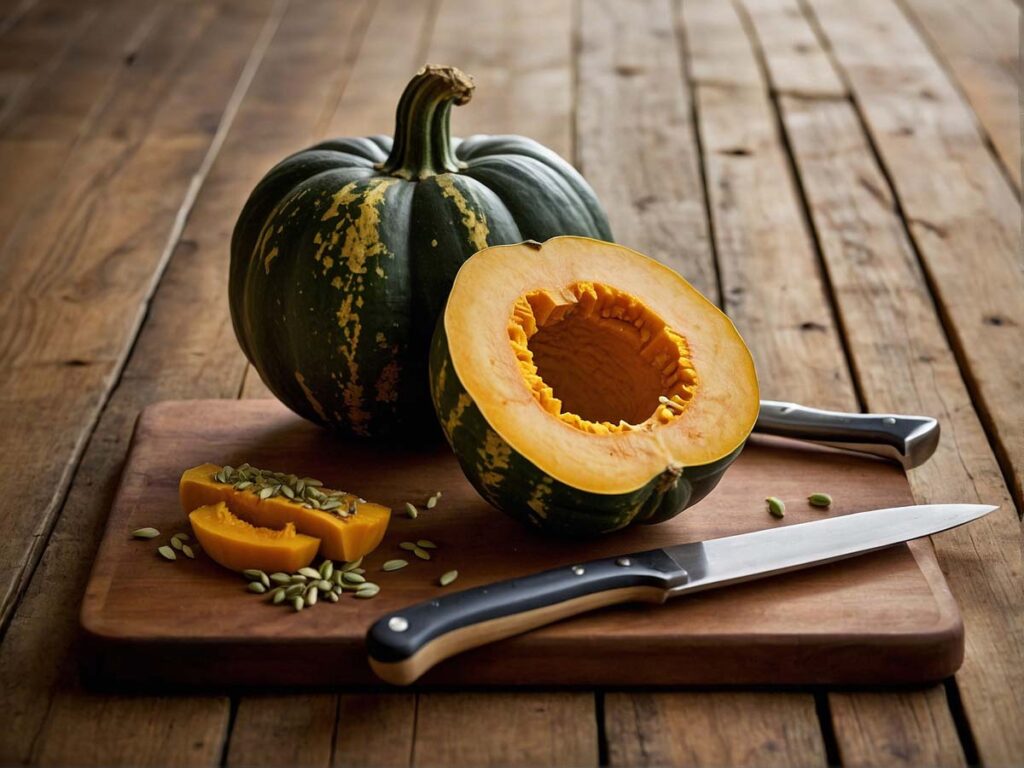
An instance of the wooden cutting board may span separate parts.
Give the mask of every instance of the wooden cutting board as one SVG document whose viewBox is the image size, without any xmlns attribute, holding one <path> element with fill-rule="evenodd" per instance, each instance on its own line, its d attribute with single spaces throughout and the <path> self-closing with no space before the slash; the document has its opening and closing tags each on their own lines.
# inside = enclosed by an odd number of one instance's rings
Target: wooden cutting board
<svg viewBox="0 0 1024 768">
<path fill-rule="evenodd" d="M 461 575 L 453 590 L 602 556 L 819 519 L 825 516 L 913 503 L 905 476 L 896 465 L 797 443 L 755 437 L 710 497 L 666 524 L 639 527 L 598 540 L 571 542 L 547 539 L 493 510 L 474 493 L 445 446 L 429 452 L 385 451 L 345 444 L 291 414 L 274 401 L 192 401 L 155 404 L 140 415 L 121 482 L 83 603 L 81 617 L 87 640 L 83 660 L 88 680 L 109 685 L 163 684 L 188 687 L 364 684 L 377 682 L 365 659 L 364 634 L 381 614 L 442 594 L 437 577 L 455 567 Z M 661 607 L 627 606 L 586 615 L 476 650 L 439 665 L 420 684 L 490 685 L 851 684 L 924 682 L 951 675 L 963 659 L 963 624 L 927 540 L 815 569 L 680 598 Z M 187 530 L 176 488 L 182 469 L 205 462 L 252 465 L 307 474 L 396 509 L 383 545 L 366 559 L 367 577 L 383 587 L 375 600 L 345 598 L 296 613 L 246 591 L 244 580 L 204 558 L 166 562 L 154 550 L 173 532 Z M 404 570 L 384 574 L 380 563 L 400 555 L 399 541 L 429 537 L 440 546 L 431 562 L 415 560 Z M 437 507 L 412 520 L 399 512 L 407 500 L 419 503 L 436 490 L 445 492 Z M 803 499 L 816 490 L 832 493 L 836 504 L 827 512 L 810 508 Z M 764 496 L 772 494 L 787 501 L 786 519 L 777 522 L 765 512 Z M 166 535 L 155 541 L 132 540 L 131 530 L 153 525 Z"/>
</svg>

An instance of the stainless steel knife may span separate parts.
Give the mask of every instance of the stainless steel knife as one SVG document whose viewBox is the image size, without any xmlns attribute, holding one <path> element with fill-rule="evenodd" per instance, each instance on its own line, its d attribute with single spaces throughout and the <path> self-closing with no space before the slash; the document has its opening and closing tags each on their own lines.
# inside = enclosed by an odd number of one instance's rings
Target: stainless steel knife
<svg viewBox="0 0 1024 768">
<path fill-rule="evenodd" d="M 518 578 L 456 592 L 385 615 L 371 627 L 366 638 L 371 667 L 382 679 L 398 685 L 410 684 L 437 663 L 458 653 L 590 610 L 625 602 L 663 603 L 667 598 L 814 566 L 870 552 L 965 524 L 995 510 L 995 506 L 971 504 L 937 504 L 881 509 L 810 522 L 569 565 Z"/>
<path fill-rule="evenodd" d="M 933 418 L 913 415 L 848 413 L 818 409 L 787 402 L 762 400 L 755 428 L 756 432 L 809 441 L 857 452 L 874 454 L 895 460 L 908 469 L 921 465 L 932 456 L 938 444 L 940 433 L 939 423 Z"/>
</svg>

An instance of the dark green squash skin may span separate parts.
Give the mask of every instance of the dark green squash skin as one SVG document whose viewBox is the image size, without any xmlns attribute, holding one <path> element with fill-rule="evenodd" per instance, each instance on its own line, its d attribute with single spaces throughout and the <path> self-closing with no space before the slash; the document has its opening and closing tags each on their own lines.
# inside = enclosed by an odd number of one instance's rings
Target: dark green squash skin
<svg viewBox="0 0 1024 768">
<path fill-rule="evenodd" d="M 292 410 L 310 420 L 354 436 L 386 440 L 408 440 L 436 435 L 437 427 L 429 402 L 426 364 L 431 334 L 461 263 L 482 247 L 575 233 L 610 241 L 608 222 L 592 190 L 570 164 L 536 142 L 520 136 L 473 136 L 462 141 L 450 139 L 448 125 L 450 105 L 466 101 L 472 83 L 448 68 L 427 68 L 415 77 L 400 102 L 395 145 L 387 136 L 326 141 L 283 160 L 259 182 L 240 215 L 232 237 L 229 293 L 232 321 L 242 350 L 271 391 Z"/>
<path fill-rule="evenodd" d="M 699 501 L 714 489 L 731 463 L 739 456 L 744 444 L 712 463 L 676 469 L 668 469 L 634 491 L 621 494 L 602 494 L 584 491 L 554 480 L 517 451 L 494 431 L 466 390 L 454 369 L 442 316 L 438 323 L 431 346 L 430 363 L 431 396 L 442 429 L 466 476 L 481 496 L 492 505 L 520 521 L 549 533 L 565 537 L 582 538 L 605 534 L 637 523 L 652 524 L 668 520 Z"/>
</svg>

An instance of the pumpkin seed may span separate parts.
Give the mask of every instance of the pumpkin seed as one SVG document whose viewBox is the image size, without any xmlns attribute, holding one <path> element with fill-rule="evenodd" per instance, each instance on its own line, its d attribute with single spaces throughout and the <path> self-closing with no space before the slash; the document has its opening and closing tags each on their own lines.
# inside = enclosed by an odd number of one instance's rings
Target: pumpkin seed
<svg viewBox="0 0 1024 768">
<path fill-rule="evenodd" d="M 341 584 L 335 584 L 332 588 L 332 593 L 336 594 L 340 594 L 343 590 L 343 585 Z"/>
<path fill-rule="evenodd" d="M 330 581 L 326 580 L 321 580 L 316 583 L 317 588 L 323 591 L 328 591 L 332 589 L 333 585 Z"/>
<path fill-rule="evenodd" d="M 832 497 L 826 493 L 814 493 L 807 497 L 807 499 L 810 505 L 815 507 L 826 508 L 830 507 L 832 503 Z"/>
<path fill-rule="evenodd" d="M 382 570 L 387 572 L 400 570 L 408 565 L 407 561 L 403 559 L 394 559 L 385 562 L 382 566 Z"/>
<path fill-rule="evenodd" d="M 663 395 L 664 396 L 659 396 L 659 403 L 667 406 L 679 413 L 683 412 L 685 409 L 683 405 Z"/>
<path fill-rule="evenodd" d="M 170 541 L 172 547 L 175 549 L 180 551 L 183 545 L 180 539 L 171 537 L 173 538 Z"/>
<path fill-rule="evenodd" d="M 341 587 L 343 591 L 357 591 L 363 584 L 356 584 L 345 582 L 347 583 L 342 584 Z"/>
<path fill-rule="evenodd" d="M 251 581 L 258 581 L 265 587 L 269 588 L 270 582 L 266 573 L 258 569 L 247 569 L 242 572 L 243 576 Z"/>
<path fill-rule="evenodd" d="M 769 513 L 774 517 L 780 519 L 784 517 L 785 513 L 785 505 L 783 501 L 776 497 L 767 497 L 766 501 Z"/>
<path fill-rule="evenodd" d="M 252 481 L 246 480 L 238 482 L 234 485 L 234 489 L 239 491 L 247 489 L 253 485 Z"/>
<path fill-rule="evenodd" d="M 308 505 L 313 509 L 321 510 L 321 504 L 317 499 L 313 498 L 308 501 Z"/>
<path fill-rule="evenodd" d="M 294 584 L 304 584 L 309 580 L 306 576 L 299 574 L 295 574 L 290 577 L 290 582 Z"/>
<path fill-rule="evenodd" d="M 292 488 L 286 485 L 280 486 L 280 490 L 283 495 L 289 499 L 295 499 L 295 493 Z"/>
<path fill-rule="evenodd" d="M 409 541 L 404 541 L 399 544 L 399 548 L 408 551 L 413 551 L 417 547 L 416 543 Z"/>
<path fill-rule="evenodd" d="M 314 606 L 317 602 L 319 593 L 315 585 L 307 591 L 304 597 L 305 603 L 310 606 Z"/>
<path fill-rule="evenodd" d="M 380 589 L 378 585 L 371 583 L 366 583 L 357 590 L 355 594 L 355 598 L 368 599 L 375 597 L 379 593 Z"/>
<path fill-rule="evenodd" d="M 433 542 L 425 539 L 421 539 L 416 542 L 417 546 L 424 549 L 436 549 L 437 545 Z"/>
<path fill-rule="evenodd" d="M 332 499 L 323 503 L 322 503 L 320 508 L 325 511 L 329 511 L 337 509 L 342 506 L 342 501 L 337 499 Z"/>
<path fill-rule="evenodd" d="M 350 572 L 346 572 L 343 577 L 345 582 L 355 584 L 359 584 L 365 582 L 366 580 L 364 576 Z"/>
<path fill-rule="evenodd" d="M 313 568 L 307 566 L 299 569 L 297 573 L 311 579 L 315 580 L 319 580 L 321 575 L 319 571 Z"/>
<path fill-rule="evenodd" d="M 330 579 L 334 571 L 334 563 L 330 560 L 326 560 L 319 566 L 319 573 L 322 579 Z"/>
<path fill-rule="evenodd" d="M 423 560 L 430 560 L 431 556 L 429 552 L 417 546 L 413 551 L 413 554 L 417 557 Z"/>
<path fill-rule="evenodd" d="M 363 575 L 367 572 L 364 568 L 356 568 L 351 571 L 351 573 L 353 573 Z"/>
<path fill-rule="evenodd" d="M 304 606 L 304 600 L 302 596 L 297 596 L 292 599 L 292 604 L 294 611 L 298 612 L 303 610 Z"/>
<path fill-rule="evenodd" d="M 276 572 L 269 575 L 270 582 L 280 585 L 286 585 L 291 583 L 291 577 L 289 574 L 282 572 Z"/>
<path fill-rule="evenodd" d="M 291 598 L 304 594 L 305 590 L 305 586 L 302 584 L 294 584 L 288 587 L 287 587 L 285 591 L 286 597 Z"/>
<path fill-rule="evenodd" d="M 264 594 L 267 590 L 265 586 L 261 582 L 255 581 L 251 581 L 247 586 L 248 590 L 257 594 Z"/>
<path fill-rule="evenodd" d="M 154 538 L 160 535 L 159 530 L 151 527 L 143 527 L 132 532 L 132 537 L 145 540 Z"/>
<path fill-rule="evenodd" d="M 411 519 L 416 519 L 418 516 L 418 510 L 412 503 L 406 502 L 405 507 L 407 516 Z"/>
<path fill-rule="evenodd" d="M 193 549 L 187 544 L 182 545 L 182 552 L 190 559 L 195 559 L 195 555 Z"/>
<path fill-rule="evenodd" d="M 269 498 L 273 495 L 274 491 L 271 487 L 263 487 L 259 492 L 257 497 L 261 500 L 265 500 Z M 301 611 L 301 608 L 297 609 Z"/>
<path fill-rule="evenodd" d="M 437 495 L 431 495 L 427 500 L 425 505 L 427 509 L 432 509 L 436 506 L 438 498 Z"/>
<path fill-rule="evenodd" d="M 334 603 L 339 602 L 340 598 L 338 594 L 332 591 L 332 592 L 325 593 L 325 598 Z"/>
<path fill-rule="evenodd" d="M 441 575 L 439 582 L 441 586 L 447 586 L 454 582 L 457 579 L 459 574 L 457 570 L 450 570 Z"/>
<path fill-rule="evenodd" d="M 166 545 L 164 545 L 159 547 L 157 551 L 160 555 L 166 559 L 171 561 L 176 560 L 176 555 L 173 549 Z"/>
<path fill-rule="evenodd" d="M 362 562 L 363 558 L 359 556 L 356 560 L 347 562 L 344 565 L 341 569 L 343 571 L 350 571 L 360 566 Z"/>
<path fill-rule="evenodd" d="M 177 533 L 172 536 L 172 540 L 177 539 L 184 543 L 190 541 L 191 537 L 187 533 L 181 532 L 182 533 Z"/>
<path fill-rule="evenodd" d="M 314 488 L 318 488 L 323 486 L 322 481 L 316 479 L 310 478 L 301 478 L 306 485 Z"/>
<path fill-rule="evenodd" d="M 272 596 L 271 600 L 272 604 L 276 605 L 281 604 L 285 600 L 287 596 L 286 592 L 284 588 L 279 588 L 271 592 Z"/>
</svg>

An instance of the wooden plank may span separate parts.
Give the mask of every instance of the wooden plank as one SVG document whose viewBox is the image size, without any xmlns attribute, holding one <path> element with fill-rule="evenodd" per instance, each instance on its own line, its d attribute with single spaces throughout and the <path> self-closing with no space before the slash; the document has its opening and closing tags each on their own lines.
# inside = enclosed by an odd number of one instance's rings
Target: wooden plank
<svg viewBox="0 0 1024 768">
<path fill-rule="evenodd" d="M 811 0 L 809 5 L 849 81 L 874 144 L 894 187 L 951 341 L 1017 504 L 1021 506 L 1024 470 L 1024 400 L 1024 366 L 1006 364 L 1006 350 L 1024 348 L 1024 271 L 1021 259 L 1021 209 L 1016 195 L 980 136 L 973 115 L 906 18 L 890 0 L 866 0 L 855 8 L 841 0 Z"/>
<path fill-rule="evenodd" d="M 318 694 L 298 697 L 285 695 L 251 695 L 242 698 L 238 705 L 229 743 L 227 766 L 327 766 L 331 764 L 336 719 L 338 712 L 338 696 L 333 694 Z M 364 721 L 367 730 L 375 730 L 380 726 L 372 721 Z M 268 660 L 268 663 L 287 663 L 286 660 Z"/>
<path fill-rule="evenodd" d="M 716 300 L 717 278 L 711 252 L 698 151 L 692 119 L 690 91 L 681 71 L 680 54 L 674 35 L 672 12 L 668 0 L 650 0 L 633 6 L 603 0 L 581 4 L 577 117 L 578 164 L 604 203 L 616 241 L 639 249 L 676 269 L 701 291 Z"/>
<path fill-rule="evenodd" d="M 745 0 L 737 15 L 726 4 L 696 3 L 684 7 L 688 39 L 697 41 L 692 52 L 710 193 L 726 307 L 753 348 L 765 396 L 822 404 L 842 410 L 858 410 L 858 401 L 826 293 L 828 283 L 819 266 L 817 250 L 808 233 L 797 183 L 791 176 L 787 150 L 777 128 L 777 106 L 768 96 L 768 83 L 757 58 L 762 55 L 771 71 L 771 85 L 776 92 L 800 94 L 816 104 L 824 97 L 844 98 L 841 82 L 793 0 Z M 861 709 L 865 722 L 833 719 L 833 729 L 840 740 L 849 740 L 848 731 L 883 728 L 888 721 L 905 722 L 908 738 L 932 744 L 935 734 L 929 729 L 912 730 L 916 722 L 907 710 L 922 706 L 911 694 L 882 700 L 887 704 Z M 806 70 L 801 71 L 792 64 L 793 41 L 799 41 Z M 943 743 L 957 743 L 955 728 L 947 716 Z M 848 694 L 846 700 L 855 703 L 858 694 Z"/>
<path fill-rule="evenodd" d="M 245 363 L 235 343 L 224 298 L 227 290 L 223 261 L 234 217 L 263 171 L 296 146 L 311 141 L 310 128 L 336 90 L 346 52 L 338 43 L 346 34 L 358 9 L 351 5 L 319 4 L 314 7 L 295 4 L 281 26 L 252 84 L 172 258 L 130 362 L 91 441 L 50 546 L 0 650 L 0 698 L 10 719 L 0 738 L 0 763 L 26 761 L 56 693 L 47 733 L 47 754 L 53 762 L 78 763 L 82 726 L 97 715 L 94 707 L 65 705 L 62 700 L 78 695 L 70 680 L 58 677 L 57 660 L 65 659 L 76 629 L 78 602 L 120 471 L 128 439 L 139 408 L 156 399 L 192 396 L 231 397 L 238 391 Z M 152 719 L 187 746 L 191 733 L 180 725 L 195 711 L 206 712 L 213 728 L 226 735 L 229 705 L 225 699 L 199 699 L 183 698 L 179 717 L 172 709 L 163 718 L 152 718 L 145 698 L 117 699 L 117 706 L 100 700 L 106 714 L 121 727 L 120 739 L 108 739 L 97 747 L 96 762 L 111 762 L 135 728 L 136 717 Z M 281 13 L 279 6 L 268 22 L 248 70 L 254 69 Z M 225 22 L 256 36 L 258 16 L 225 18 Z M 210 743 L 201 760 L 215 765 L 220 759 L 221 747 Z M 247 5 L 251 14 L 266 13 L 269 3 Z M 317 87 L 294 88 L 294 77 Z M 235 39 L 221 34 L 220 45 Z M 275 113 L 273 122 L 260 119 Z M 141 722 L 138 731 L 152 727 Z"/>
<path fill-rule="evenodd" d="M 922 692 L 906 693 L 899 692 L 846 694 L 830 693 L 829 700 L 833 721 L 844 726 L 856 723 L 856 727 L 845 727 L 843 735 L 838 738 L 839 757 L 844 768 L 872 768 L 882 766 L 961 766 L 966 764 L 962 748 L 958 740 L 943 687 L 937 686 Z"/>
<path fill-rule="evenodd" d="M 674 267 L 713 300 L 721 302 L 710 238 L 690 85 L 682 72 L 684 62 L 678 44 L 671 4 L 654 0 L 637 7 L 611 2 L 582 3 L 579 36 L 577 134 L 579 164 L 607 208 L 617 240 L 639 249 Z M 663 752 L 644 759 L 648 742 L 673 739 L 686 728 L 687 713 L 674 706 L 680 700 L 672 694 L 624 694 L 607 695 L 603 720 L 611 763 L 667 763 Z M 715 723 L 734 754 L 747 754 L 755 763 L 769 761 L 762 729 L 750 725 L 763 722 L 763 703 L 756 695 L 741 692 L 716 694 L 731 715 Z M 789 730 L 807 735 L 807 745 L 790 738 L 786 730 L 778 728 L 769 743 L 786 745 L 781 751 L 794 763 L 821 764 L 824 753 L 812 697 L 798 694 L 788 698 Z M 690 739 L 695 763 L 724 763 L 721 745 L 698 739 Z M 664 714 L 661 723 L 648 718 L 636 723 L 631 713 L 648 707 Z"/>
<path fill-rule="evenodd" d="M 153 766 L 217 766 L 223 747 L 228 701 L 224 698 L 158 697 L 112 696 L 78 693 L 56 700 L 47 727 L 40 736 L 33 762 L 40 765 Z"/>
<path fill-rule="evenodd" d="M 340 696 L 334 759 L 334 768 L 390 768 L 411 763 L 416 719 L 416 694 L 394 693 L 370 694 L 344 694 Z"/>
<path fill-rule="evenodd" d="M 901 0 L 902 8 L 918 23 L 973 108 L 1004 166 L 1020 193 L 1021 181 L 1021 137 L 1019 95 L 1021 84 L 1020 54 L 1019 50 L 1021 9 L 1011 0 Z"/>
<path fill-rule="evenodd" d="M 826 765 L 826 759 L 812 697 L 801 693 L 747 693 L 740 696 L 725 692 L 694 692 L 690 693 L 608 693 L 605 702 L 610 766 L 703 766 L 708 765 L 757 766 Z M 742 723 L 745 735 L 737 739 L 736 723 Z"/>
<path fill-rule="evenodd" d="M 167 256 L 167 242 L 193 199 L 189 191 L 210 147 L 219 116 L 236 83 L 262 18 L 252 23 L 252 10 L 200 4 L 183 4 L 155 30 L 136 68 L 145 81 L 121 88 L 101 121 L 106 129 L 80 146 L 63 174 L 51 183 L 52 194 L 46 206 L 25 219 L 0 260 L 3 288 L 0 293 L 0 352 L 7 362 L 0 374 L 0 413 L 7 426 L 0 438 L 3 491 L 20 499 L 37 514 L 15 516 L 0 546 L 0 623 L 5 623 L 46 538 L 76 461 L 144 313 L 147 298 Z M 134 111 L 119 108 L 126 99 L 135 103 Z M 159 62 L 148 68 L 141 61 L 151 56 Z"/>
<path fill-rule="evenodd" d="M 1024 612 L 1019 578 L 1022 571 L 1021 533 L 1014 506 L 969 395 L 929 295 L 925 278 L 895 207 L 893 195 L 869 147 L 856 114 L 847 102 L 825 103 L 786 98 L 782 100 L 784 121 L 800 170 L 864 397 L 871 409 L 927 413 L 939 419 L 944 435 L 932 460 L 909 474 L 915 497 L 919 502 L 978 501 L 1002 505 L 999 511 L 967 527 L 934 537 L 938 557 L 963 613 L 967 637 L 966 660 L 955 679 L 982 758 L 991 763 L 1011 762 L 1014 755 L 1024 754 L 1024 737 L 1015 723 L 1024 707 Z M 855 719 L 834 720 L 840 747 L 856 761 L 875 762 L 875 751 L 860 752 L 885 724 L 868 722 L 878 706 L 846 702 Z M 896 722 L 925 722 L 917 719 L 894 715 Z"/>
<path fill-rule="evenodd" d="M 34 5 L 6 32 L 0 31 L 2 42 L 0 46 L 0 126 L 9 123 L 11 115 L 33 83 L 53 68 L 63 57 L 69 47 L 99 14 L 98 10 L 85 3 L 56 2 L 52 4 Z"/>
<path fill-rule="evenodd" d="M 73 35 L 74 26 L 62 3 L 60 13 L 47 12 L 41 30 L 33 32 L 33 27 L 17 28 L 8 35 L 14 51 L 10 65 L 17 68 L 23 60 L 18 47 L 45 50 L 47 46 L 38 37 L 55 37 L 57 32 L 46 32 L 48 22 L 52 19 L 71 36 L 68 46 L 55 45 L 51 60 L 30 76 L 18 76 L 16 70 L 9 70 L 18 81 L 18 88 L 0 114 L 0 164 L 5 170 L 6 183 L 0 189 L 0 254 L 14 235 L 17 223 L 24 211 L 42 207 L 52 192 L 52 180 L 57 177 L 76 141 L 89 134 L 99 116 L 105 114 L 118 88 L 125 85 L 124 49 L 143 46 L 160 15 L 160 7 L 143 4 L 111 3 L 99 11 L 86 14 L 80 23 L 80 35 Z M 121 102 L 122 110 L 132 101 L 129 97 Z M 16 43 L 23 36 L 28 38 L 22 47 Z"/>
<path fill-rule="evenodd" d="M 738 7 L 747 18 L 752 18 L 756 28 L 754 43 L 767 64 L 770 74 L 770 83 L 773 94 L 784 94 L 808 97 L 846 97 L 848 91 L 827 53 L 821 46 L 813 30 L 807 23 L 797 0 L 743 0 Z"/>
<path fill-rule="evenodd" d="M 477 84 L 472 101 L 453 113 L 454 133 L 463 136 L 476 133 L 518 133 L 534 138 L 565 157 L 572 158 L 572 3 L 568 0 L 534 0 L 527 15 L 520 4 L 508 1 L 480 3 L 475 0 L 442 0 L 435 25 L 435 31 L 429 51 L 431 61 L 460 67 L 473 76 Z"/>
<path fill-rule="evenodd" d="M 419 768 L 465 766 L 585 766 L 598 764 L 598 741 L 592 693 L 495 693 L 437 693 L 420 695 L 417 714 L 413 763 Z"/>
</svg>

